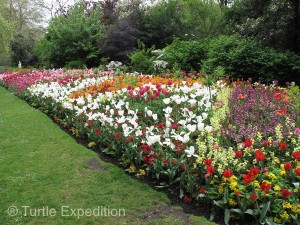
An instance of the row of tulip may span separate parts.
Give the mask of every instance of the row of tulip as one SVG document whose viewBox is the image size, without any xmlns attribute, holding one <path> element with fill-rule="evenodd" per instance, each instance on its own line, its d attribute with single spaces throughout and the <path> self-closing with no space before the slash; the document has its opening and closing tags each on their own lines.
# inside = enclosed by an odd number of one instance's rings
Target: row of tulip
<svg viewBox="0 0 300 225">
<path fill-rule="evenodd" d="M 212 84 L 209 75 L 180 79 L 168 76 L 164 78 L 155 76 L 131 75 L 113 76 L 113 71 L 94 72 L 90 70 L 82 71 L 64 71 L 7 72 L 0 75 L 0 82 L 37 107 L 52 116 L 75 135 L 89 140 L 89 147 L 100 149 L 107 154 L 115 155 L 127 171 L 141 177 L 148 175 L 157 179 L 160 183 L 159 187 L 169 187 L 177 191 L 185 203 L 197 202 L 212 203 L 223 210 L 226 224 L 232 218 L 244 219 L 248 215 L 252 215 L 258 223 L 273 224 L 300 224 L 300 214 L 299 186 L 300 172 L 300 129 L 297 120 L 299 113 L 296 106 L 300 91 L 297 87 L 283 88 L 246 82 L 229 85 L 221 81 Z"/>
</svg>

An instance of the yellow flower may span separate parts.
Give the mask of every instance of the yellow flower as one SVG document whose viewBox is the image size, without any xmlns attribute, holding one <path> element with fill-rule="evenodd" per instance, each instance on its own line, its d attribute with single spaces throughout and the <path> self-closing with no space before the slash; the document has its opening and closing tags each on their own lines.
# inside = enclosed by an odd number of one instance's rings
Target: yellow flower
<svg viewBox="0 0 300 225">
<path fill-rule="evenodd" d="M 289 202 L 284 202 L 283 205 L 284 210 L 285 209 L 289 209 L 293 207 L 292 206 Z"/>
<path fill-rule="evenodd" d="M 219 193 L 223 193 L 224 191 L 224 187 L 225 186 L 221 185 L 218 187 Z"/>
<path fill-rule="evenodd" d="M 131 165 L 129 169 L 130 169 L 131 172 L 135 172 L 136 171 L 136 167 L 133 165 Z"/>
<path fill-rule="evenodd" d="M 234 206 L 237 205 L 237 202 L 233 199 L 230 198 L 229 200 L 229 204 L 230 206 Z"/>
<path fill-rule="evenodd" d="M 294 204 L 293 203 L 292 208 L 291 210 L 295 213 L 300 214 L 300 204 Z"/>
<path fill-rule="evenodd" d="M 90 142 L 88 145 L 89 148 L 91 148 L 97 145 L 96 144 L 95 142 Z"/>
<path fill-rule="evenodd" d="M 235 191 L 235 190 L 238 185 L 239 184 L 235 181 L 234 181 L 230 183 L 229 186 L 231 190 Z"/>
<path fill-rule="evenodd" d="M 279 218 L 275 217 L 274 220 L 275 223 L 281 224 L 282 222 L 283 221 Z"/>
<path fill-rule="evenodd" d="M 260 185 L 258 181 L 256 180 L 255 180 L 252 182 L 253 184 L 256 188 L 260 188 Z"/>
<path fill-rule="evenodd" d="M 140 168 L 136 176 L 139 177 L 145 176 L 146 174 L 145 170 L 141 169 Z"/>
<path fill-rule="evenodd" d="M 286 171 L 284 170 L 280 170 L 280 172 L 279 172 L 281 176 L 285 176 L 286 175 Z"/>
<path fill-rule="evenodd" d="M 270 173 L 267 174 L 267 176 L 271 179 L 276 179 L 277 178 L 275 174 L 270 172 Z"/>
<path fill-rule="evenodd" d="M 290 217 L 289 216 L 285 210 L 281 215 L 280 213 L 280 217 L 285 220 L 286 220 Z"/>
<path fill-rule="evenodd" d="M 280 191 L 282 189 L 277 185 L 275 185 L 273 189 L 276 191 Z"/>
</svg>

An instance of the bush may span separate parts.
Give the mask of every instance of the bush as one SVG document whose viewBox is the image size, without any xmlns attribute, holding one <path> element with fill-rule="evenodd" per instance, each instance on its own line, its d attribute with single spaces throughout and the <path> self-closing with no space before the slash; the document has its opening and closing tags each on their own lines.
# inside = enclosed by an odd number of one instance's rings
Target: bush
<svg viewBox="0 0 300 225">
<path fill-rule="evenodd" d="M 86 65 L 80 60 L 74 60 L 69 62 L 68 62 L 65 67 L 65 68 L 70 69 L 82 69 L 86 68 Z"/>
<path fill-rule="evenodd" d="M 153 59 L 153 55 L 152 51 L 156 48 L 153 46 L 150 48 L 146 48 L 144 44 L 141 42 L 138 43 L 139 50 L 138 50 L 134 52 L 129 56 L 131 63 L 132 69 L 136 71 L 150 74 L 154 72 Z"/>
<path fill-rule="evenodd" d="M 231 75 L 234 77 L 240 77 L 246 79 L 250 77 L 255 81 L 270 82 L 277 80 L 281 82 L 291 81 L 294 80 L 299 82 L 300 68 L 300 57 L 290 52 L 281 52 L 261 45 L 254 41 L 246 39 L 239 39 L 233 36 L 221 36 L 207 41 L 206 44 L 207 56 L 206 60 L 202 61 L 204 67 L 206 68 L 207 72 L 212 72 L 218 66 L 224 67 L 226 74 Z"/>
<path fill-rule="evenodd" d="M 190 71 L 192 69 L 198 70 L 201 69 L 200 64 L 202 60 L 206 59 L 206 51 L 203 46 L 203 42 L 201 41 L 182 41 L 177 39 L 170 45 L 165 48 L 165 54 L 164 59 L 168 62 L 170 67 L 176 67 L 182 70 Z"/>
</svg>

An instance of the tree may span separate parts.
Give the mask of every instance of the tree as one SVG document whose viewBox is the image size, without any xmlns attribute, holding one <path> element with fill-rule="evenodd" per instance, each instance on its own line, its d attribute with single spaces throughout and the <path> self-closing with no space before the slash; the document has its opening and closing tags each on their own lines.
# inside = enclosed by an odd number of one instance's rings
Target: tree
<svg viewBox="0 0 300 225">
<path fill-rule="evenodd" d="M 79 60 L 86 64 L 89 67 L 98 65 L 98 60 L 102 53 L 102 46 L 98 45 L 98 41 L 104 35 L 104 26 L 100 22 L 103 15 L 99 6 L 95 7 L 95 8 L 80 2 L 71 7 L 66 14 L 62 14 L 52 19 L 46 33 L 45 37 L 41 40 L 37 46 L 36 52 L 42 65 L 49 65 L 56 67 L 62 67 L 71 61 Z"/>
<path fill-rule="evenodd" d="M 9 63 L 10 53 L 9 43 L 12 38 L 13 33 L 12 28 L 12 24 L 6 19 L 2 16 L 3 14 L 7 9 L 5 6 L 5 1 L 1 0 L 0 1 L 0 44 L 0 65 L 4 65 Z"/>
<path fill-rule="evenodd" d="M 228 21 L 232 26 L 233 29 L 239 34 L 244 37 L 251 37 L 257 41 L 274 48 L 281 49 L 288 49 L 299 53 L 300 38 L 300 29 L 299 0 L 236 0 L 231 8 L 229 8 L 227 15 Z"/>
</svg>

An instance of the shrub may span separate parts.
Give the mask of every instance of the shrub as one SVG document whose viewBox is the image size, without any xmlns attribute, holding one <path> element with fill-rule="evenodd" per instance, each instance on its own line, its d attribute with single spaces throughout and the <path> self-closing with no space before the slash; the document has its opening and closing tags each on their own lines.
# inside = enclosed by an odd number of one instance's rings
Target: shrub
<svg viewBox="0 0 300 225">
<path fill-rule="evenodd" d="M 261 45 L 254 41 L 246 39 L 239 39 L 233 36 L 221 36 L 207 41 L 206 44 L 207 56 L 206 60 L 202 61 L 203 65 L 207 70 L 207 72 L 212 72 L 218 66 L 224 67 L 226 73 L 235 77 L 240 77 L 246 79 L 250 77 L 254 79 L 255 81 L 270 82 L 276 79 L 282 82 L 299 79 L 298 77 L 300 73 L 300 57 L 290 52 L 281 52 Z"/>
<path fill-rule="evenodd" d="M 65 67 L 65 68 L 70 69 L 83 69 L 87 66 L 80 60 L 75 60 L 68 62 Z"/>
<path fill-rule="evenodd" d="M 150 48 L 146 48 L 144 44 L 141 42 L 138 43 L 139 50 L 138 50 L 134 52 L 129 56 L 131 63 L 132 69 L 136 71 L 145 73 L 149 73 L 149 74 L 154 72 L 153 59 L 153 55 L 152 51 L 156 48 L 153 46 Z"/>
<path fill-rule="evenodd" d="M 192 69 L 199 70 L 201 61 L 205 59 L 206 57 L 206 51 L 203 46 L 203 43 L 200 41 L 182 41 L 178 39 L 164 49 L 165 50 L 165 54 L 164 59 L 165 60 L 169 63 L 169 66 L 173 67 L 175 66 L 183 70 L 184 70 L 188 71 Z"/>
</svg>

